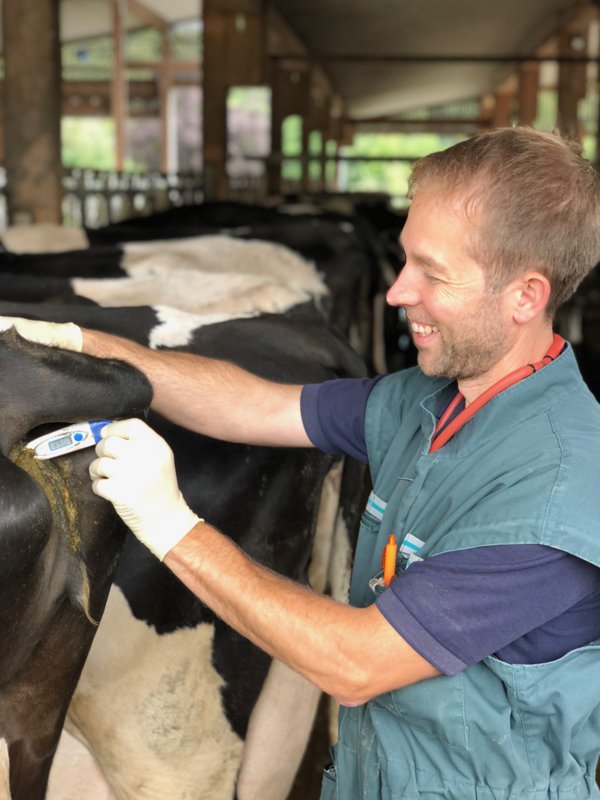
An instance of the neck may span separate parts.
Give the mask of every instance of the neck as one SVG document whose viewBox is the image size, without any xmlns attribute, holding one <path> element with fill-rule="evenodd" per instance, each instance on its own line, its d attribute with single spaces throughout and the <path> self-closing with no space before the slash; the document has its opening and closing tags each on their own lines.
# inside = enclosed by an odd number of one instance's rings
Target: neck
<svg viewBox="0 0 600 800">
<path fill-rule="evenodd" d="M 459 390 L 464 397 L 466 406 L 502 378 L 517 369 L 529 363 L 534 363 L 542 359 L 552 344 L 553 334 L 550 322 L 541 330 L 536 331 L 535 335 L 531 335 L 515 340 L 504 355 L 485 373 L 471 378 L 463 379 L 459 378 L 457 382 Z"/>
</svg>

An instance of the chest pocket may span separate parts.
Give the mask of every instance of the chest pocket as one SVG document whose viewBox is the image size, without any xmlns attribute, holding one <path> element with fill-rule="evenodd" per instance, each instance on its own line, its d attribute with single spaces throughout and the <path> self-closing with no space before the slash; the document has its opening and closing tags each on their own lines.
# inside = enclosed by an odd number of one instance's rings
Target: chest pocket
<svg viewBox="0 0 600 800">
<path fill-rule="evenodd" d="M 373 556 L 380 530 L 382 518 L 386 508 L 387 503 L 371 492 L 361 518 L 358 542 L 354 556 L 350 594 L 350 604 L 356 607 L 364 607 L 373 602 L 374 596 L 368 587 Z"/>
</svg>

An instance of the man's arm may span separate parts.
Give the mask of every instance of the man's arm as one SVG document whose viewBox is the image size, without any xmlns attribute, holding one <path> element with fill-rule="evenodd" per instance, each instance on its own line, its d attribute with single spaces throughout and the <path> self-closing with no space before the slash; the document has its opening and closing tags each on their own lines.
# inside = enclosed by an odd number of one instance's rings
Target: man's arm
<svg viewBox="0 0 600 800">
<path fill-rule="evenodd" d="M 14 326 L 21 336 L 44 345 L 68 349 L 103 358 L 119 358 L 131 363 L 147 375 L 154 389 L 153 408 L 168 419 L 193 431 L 228 441 L 277 446 L 307 447 L 312 445 L 304 429 L 300 408 L 301 386 L 280 384 L 260 378 L 230 363 L 195 355 L 169 351 L 155 351 L 124 338 L 93 330 L 83 329 L 72 323 L 59 323 L 0 316 L 0 331 Z"/>
<path fill-rule="evenodd" d="M 165 556 L 164 562 L 181 581 L 228 624 L 263 650 L 286 664 L 344 705 L 358 705 L 379 694 L 441 674 L 395 631 L 375 605 L 358 609 L 317 594 L 274 573 L 251 560 L 230 540 L 206 523 L 200 522 Z"/>
<path fill-rule="evenodd" d="M 156 411 L 173 422 L 196 432 L 227 441 L 261 445 L 304 447 L 312 446 L 303 426 L 300 408 L 301 386 L 276 383 L 256 376 L 229 362 L 186 353 L 150 349 L 126 339 L 101 332 L 83 329 L 83 352 L 103 358 L 118 358 L 128 361 L 145 373 L 153 387 L 154 395 L 152 406 Z"/>
<path fill-rule="evenodd" d="M 204 602 L 232 627 L 262 648 L 347 705 L 358 704 L 380 693 L 440 674 L 397 633 L 376 606 L 365 609 L 356 609 L 316 594 L 274 573 L 251 560 L 228 538 L 196 516 L 186 504 L 177 485 L 172 452 L 165 441 L 139 419 L 117 422 L 104 428 L 102 441 L 96 447 L 97 458 L 89 467 L 94 492 L 112 502 L 116 510 L 137 537 L 159 558 Z"/>
</svg>

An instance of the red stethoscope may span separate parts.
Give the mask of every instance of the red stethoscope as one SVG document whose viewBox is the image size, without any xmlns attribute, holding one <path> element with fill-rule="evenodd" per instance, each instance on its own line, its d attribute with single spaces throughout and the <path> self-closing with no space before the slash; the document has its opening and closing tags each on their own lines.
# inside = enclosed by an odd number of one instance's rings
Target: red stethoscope
<svg viewBox="0 0 600 800">
<path fill-rule="evenodd" d="M 459 391 L 454 397 L 440 418 L 435 428 L 429 452 L 435 452 L 445 445 L 449 440 L 461 428 L 488 402 L 499 393 L 541 369 L 552 361 L 561 353 L 565 343 L 563 338 L 557 334 L 554 334 L 552 345 L 542 360 L 536 363 L 526 365 L 510 373 L 491 386 L 474 400 L 453 419 L 449 422 L 458 405 L 465 399 Z"/>
<path fill-rule="evenodd" d="M 557 357 L 563 350 L 565 342 L 561 336 L 554 334 L 552 345 L 540 362 L 528 364 L 510 373 L 491 386 L 451 420 L 453 414 L 464 398 L 461 392 L 457 393 L 445 410 L 436 425 L 429 450 L 430 454 L 440 449 L 487 403 L 494 397 L 506 389 L 543 368 Z M 395 535 L 390 535 L 382 553 L 382 564 L 383 576 L 377 580 L 388 587 L 396 572 L 397 543 Z"/>
</svg>

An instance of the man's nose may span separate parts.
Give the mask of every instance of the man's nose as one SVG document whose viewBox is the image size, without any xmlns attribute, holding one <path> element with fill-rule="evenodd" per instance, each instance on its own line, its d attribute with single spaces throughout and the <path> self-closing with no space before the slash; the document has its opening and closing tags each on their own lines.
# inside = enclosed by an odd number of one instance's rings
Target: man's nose
<svg viewBox="0 0 600 800">
<path fill-rule="evenodd" d="M 417 280 L 413 269 L 407 263 L 401 270 L 396 280 L 389 289 L 386 295 L 386 299 L 389 305 L 396 307 L 401 306 L 413 306 L 418 304 L 420 299 Z"/>
</svg>

